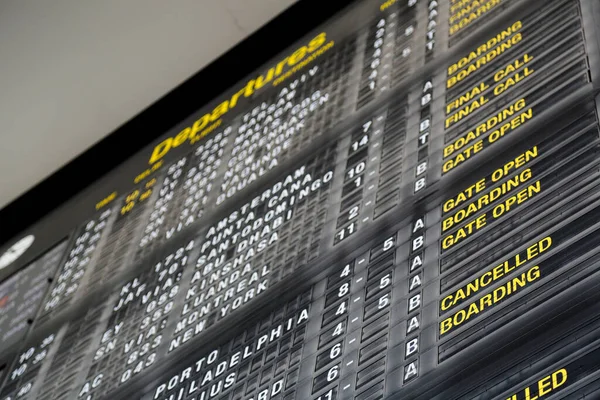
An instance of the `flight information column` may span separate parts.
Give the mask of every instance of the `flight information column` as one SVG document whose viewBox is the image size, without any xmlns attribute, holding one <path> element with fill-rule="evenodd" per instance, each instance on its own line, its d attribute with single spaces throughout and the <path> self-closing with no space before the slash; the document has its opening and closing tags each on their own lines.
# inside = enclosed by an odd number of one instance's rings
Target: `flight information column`
<svg viewBox="0 0 600 400">
<path fill-rule="evenodd" d="M 561 398 L 586 398 L 584 394 L 596 398 L 592 393 L 597 392 L 600 384 L 600 367 L 597 361 L 600 352 L 598 337 L 600 326 L 593 304 L 584 311 L 582 307 L 578 307 L 577 312 L 571 312 L 567 320 L 553 319 L 542 327 L 537 328 L 536 339 L 527 342 L 527 353 L 515 346 L 496 356 L 493 364 L 480 369 L 477 379 L 480 383 L 470 388 L 466 385 L 450 388 L 440 398 L 447 399 L 451 398 L 519 400 L 553 396 L 560 392 Z M 556 340 L 557 332 L 561 332 L 560 339 Z M 596 303 L 597 298 L 591 302 Z"/>
<path fill-rule="evenodd" d="M 74 237 L 70 241 L 66 258 L 56 274 L 51 279 L 51 286 L 37 317 L 36 325 L 40 325 L 51 317 L 53 313 L 62 310 L 84 292 L 81 288 L 85 286 L 86 280 L 92 280 L 95 273 L 101 268 L 98 264 L 98 255 L 106 239 L 105 234 L 114 219 L 112 209 L 107 209 L 98 213 L 95 218 L 88 220 L 82 227 L 75 231 Z"/>
<path fill-rule="evenodd" d="M 291 301 L 278 307 L 267 317 L 262 319 L 251 327 L 240 332 L 231 340 L 223 344 L 215 343 L 212 349 L 204 352 L 186 366 L 171 373 L 161 382 L 157 382 L 152 390 L 140 396 L 145 400 L 171 399 L 176 398 L 182 400 L 204 398 L 235 399 L 258 398 L 277 398 L 294 399 L 299 371 L 299 367 L 311 314 L 311 289 Z"/>
<path fill-rule="evenodd" d="M 67 242 L 63 241 L 54 247 L 45 254 L 5 281 L 0 286 L 0 341 L 4 349 L 16 348 L 15 343 L 22 339 L 27 333 L 43 301 L 67 247 Z"/>
<path fill-rule="evenodd" d="M 451 63 L 447 68 L 446 91 L 442 175 L 447 173 L 468 162 L 479 153 L 508 137 L 516 135 L 525 128 L 529 122 L 544 115 L 544 111 L 556 102 L 589 82 L 588 62 L 586 58 L 579 5 L 574 1 L 555 0 L 546 4 L 542 9 L 514 21 L 474 49 Z"/>
<path fill-rule="evenodd" d="M 115 276 L 125 266 L 132 266 L 135 261 L 136 250 L 143 232 L 142 226 L 149 217 L 152 203 L 156 201 L 158 193 L 157 189 L 159 186 L 157 177 L 152 177 L 142 182 L 124 196 L 116 200 L 114 211 L 114 220 L 107 230 L 107 236 L 105 244 L 100 250 L 97 262 L 98 266 L 95 270 L 89 282 L 86 286 L 86 290 L 93 290 L 111 277 Z M 162 165 L 158 162 L 157 166 Z"/>
<path fill-rule="evenodd" d="M 422 81 L 419 96 L 413 96 L 413 106 L 410 112 L 409 124 L 410 128 L 410 144 L 407 148 L 409 153 L 417 154 L 410 157 L 405 170 L 413 180 L 411 183 L 412 189 L 408 192 L 411 194 L 418 194 L 430 184 L 427 173 L 430 168 L 430 143 L 432 132 L 432 126 L 439 117 L 438 115 L 432 115 L 432 104 L 434 97 L 439 94 L 439 90 L 434 92 L 434 77 L 429 73 Z M 436 53 L 436 39 L 439 3 L 435 0 L 429 0 L 427 10 L 426 42 L 424 47 L 425 59 L 426 62 L 431 61 Z M 419 126 L 414 126 L 417 120 Z M 418 93 L 418 89 L 413 91 Z"/>
<path fill-rule="evenodd" d="M 27 347 L 16 357 L 8 372 L 0 395 L 0 399 L 4 400 L 23 399 L 31 399 L 34 391 L 34 386 L 49 354 L 56 351 L 55 339 L 57 334 L 51 333 L 46 336 L 43 340 Z"/>
<path fill-rule="evenodd" d="M 296 398 L 309 398 L 321 400 L 387 398 L 400 389 L 417 381 L 421 371 L 420 354 L 423 338 L 421 334 L 423 304 L 421 290 L 424 277 L 420 253 L 424 246 L 423 236 L 424 228 L 423 221 L 419 220 L 377 244 L 364 254 L 335 267 L 325 279 L 325 293 L 314 302 L 313 310 L 321 316 L 319 329 L 313 333 L 314 338 L 306 343 L 301 369 L 305 378 L 299 386 Z"/>
<path fill-rule="evenodd" d="M 361 227 L 378 217 L 399 203 L 402 175 L 406 121 L 405 116 L 406 100 L 401 98 L 396 106 L 385 107 L 382 112 L 376 114 L 360 123 L 358 127 L 351 132 L 350 137 L 341 141 L 341 147 L 347 147 L 347 156 L 344 160 L 345 166 L 342 188 L 339 203 L 339 216 L 336 223 L 336 231 L 333 243 L 337 244 L 357 234 Z"/>
<path fill-rule="evenodd" d="M 566 345 L 574 339 L 571 333 L 597 329 L 597 316 L 584 301 L 588 296 L 578 296 L 598 274 L 598 251 L 595 245 L 600 224 L 598 213 L 600 202 L 596 192 L 600 184 L 599 133 L 596 106 L 593 101 L 585 101 L 563 116 L 555 118 L 552 125 L 529 134 L 520 144 L 487 161 L 472 179 L 447 192 L 438 208 L 433 208 L 413 226 L 414 238 L 411 242 L 411 252 L 409 290 L 422 283 L 419 329 L 419 377 L 460 370 L 495 349 L 503 339 L 508 340 L 513 333 L 520 346 L 510 355 L 497 355 L 481 372 L 480 382 L 487 382 L 488 390 L 499 393 L 511 386 L 506 375 L 497 376 L 501 368 L 511 368 L 517 376 L 525 364 L 533 366 L 533 358 L 555 353 L 541 353 L 539 347 Z M 458 385 L 434 398 L 493 398 L 485 394 L 480 397 L 463 397 L 468 390 L 477 391 L 469 384 Z M 544 368 L 550 368 L 552 360 L 541 361 L 530 373 L 534 376 Z M 417 227 L 425 225 L 422 236 Z M 565 307 L 565 312 L 559 313 L 557 307 Z M 394 382 L 402 382 L 399 373 Z M 398 386 L 399 395 L 405 389 Z"/>
<path fill-rule="evenodd" d="M 441 229 L 441 271 L 444 275 L 441 281 L 442 293 L 471 276 L 471 281 L 445 296 L 441 304 L 441 314 L 444 318 L 440 326 L 440 337 L 449 337 L 451 333 L 486 311 L 505 298 L 514 297 L 522 286 L 533 284 L 537 280 L 554 272 L 560 266 L 548 262 L 548 272 L 540 265 L 526 268 L 527 261 L 555 245 L 556 241 L 548 235 L 534 242 L 524 251 L 506 258 L 497 268 L 471 275 L 475 270 L 484 269 L 486 260 L 490 261 L 524 243 L 543 227 L 550 228 L 549 221 L 557 217 L 564 220 L 570 208 L 580 209 L 590 200 L 579 201 L 575 204 L 566 202 L 580 191 L 589 192 L 588 185 L 597 186 L 598 130 L 574 123 L 555 133 L 546 132 L 546 139 L 523 149 L 522 153 L 505 160 L 504 164 L 490 174 L 472 183 L 468 188 L 447 200 L 443 205 Z M 484 288 L 505 280 L 505 276 L 514 275 L 517 269 L 522 270 L 521 274 L 494 292 L 462 307 L 458 307 Z M 441 345 L 441 358 L 447 358 L 457 346 Z M 461 343 L 473 341 L 476 335 L 471 335 Z M 594 122 L 592 114 L 587 119 L 588 124 Z M 593 223 L 594 219 L 587 217 L 586 222 Z M 456 338 L 452 343 L 460 342 Z"/>
<path fill-rule="evenodd" d="M 515 20 L 475 49 L 450 63 L 447 69 L 443 122 L 444 146 L 437 146 L 443 157 L 438 178 L 460 177 L 462 165 L 471 165 L 470 175 L 443 191 L 441 205 L 426 214 L 425 271 L 435 271 L 423 292 L 424 315 L 435 316 L 436 326 L 424 324 L 422 337 L 432 341 L 426 343 L 420 360 L 441 371 L 466 366 L 468 357 L 493 350 L 494 338 L 510 338 L 510 332 L 524 331 L 529 321 L 554 318 L 552 308 L 555 304 L 566 303 L 586 279 L 597 274 L 594 260 L 596 252 L 590 244 L 595 240 L 598 220 L 595 215 L 597 198 L 594 193 L 598 186 L 598 128 L 596 105 L 590 100 L 561 115 L 553 114 L 553 123 L 535 131 L 527 126 L 529 121 L 545 119 L 548 109 L 560 99 L 584 86 L 590 80 L 578 2 L 552 1 L 540 10 Z M 525 393 L 533 395 L 540 391 L 534 386 L 541 382 L 543 394 L 548 375 L 557 382 L 555 389 L 565 386 L 560 366 L 552 370 L 550 360 L 530 371 L 533 381 L 522 384 L 523 377 L 511 381 L 505 376 L 493 376 L 490 368 L 485 391 L 455 387 L 455 396 L 440 393 L 439 398 L 492 398 L 497 395 L 518 398 Z M 537 354 L 536 346 L 551 346 L 552 342 L 569 343 L 570 329 L 540 332 L 536 343 L 528 342 L 523 354 Z M 512 370 L 516 377 L 525 364 L 514 353 L 512 360 L 499 357 L 496 364 Z M 492 155 L 487 148 L 508 139 L 514 146 L 497 146 L 502 155 Z M 583 304 L 571 312 L 586 315 Z M 421 364 L 421 374 L 426 375 L 432 371 Z M 441 104 L 433 102 L 434 115 Z"/>
<path fill-rule="evenodd" d="M 364 33 L 366 42 L 358 97 L 357 108 L 361 108 L 394 86 L 401 80 L 406 78 L 413 69 L 414 63 L 418 62 L 413 53 L 415 53 L 416 9 L 415 4 L 409 1 L 396 4 L 385 9 L 380 18 L 371 23 L 367 32 Z"/>
<path fill-rule="evenodd" d="M 29 340 L 21 346 L 19 351 L 8 371 L 0 397 L 3 400 L 13 400 L 17 399 L 28 400 L 37 399 L 44 400 L 73 398 L 87 369 L 90 344 L 100 334 L 99 325 L 104 309 L 104 304 L 101 300 L 99 306 L 89 308 L 84 315 L 50 331 Z"/>
<path fill-rule="evenodd" d="M 304 266 L 319 256 L 325 238 L 323 232 L 327 215 L 329 194 L 331 190 L 336 153 L 334 144 L 313 157 L 300 167 L 290 170 L 271 185 L 251 198 L 244 204 L 207 228 L 199 245 L 199 254 L 195 259 L 193 270 L 184 276 L 182 282 L 185 298 L 173 336 L 170 340 L 169 351 L 175 350 L 190 338 L 199 335 L 202 331 L 228 316 L 256 297 L 268 293 L 268 288 L 280 281 L 297 269 Z"/>
<path fill-rule="evenodd" d="M 208 139 L 194 145 L 191 151 L 166 165 L 162 159 L 154 165 L 158 166 L 155 173 L 141 181 L 138 186 L 126 195 L 119 199 L 109 233 L 97 261 L 98 266 L 86 284 L 87 290 L 93 290 L 128 267 L 136 267 L 148 257 L 160 251 L 163 246 L 168 246 L 169 241 L 180 232 L 184 230 L 192 230 L 195 223 L 204 216 L 205 206 L 215 199 L 211 194 L 219 169 L 225 162 L 224 158 L 230 142 L 231 126 L 213 133 Z"/>
<path fill-rule="evenodd" d="M 597 138 L 596 117 L 593 105 L 588 104 L 545 131 L 515 138 L 512 143 L 521 142 L 501 157 L 479 164 L 489 173 L 471 181 L 461 192 L 448 196 L 441 206 L 439 228 L 440 252 L 439 353 L 439 363 L 449 362 L 478 344 L 483 347 L 491 333 L 517 319 L 544 312 L 543 303 L 558 295 L 560 288 L 576 282 L 562 266 L 561 258 L 555 257 L 540 262 L 554 250 L 558 237 L 547 231 L 587 206 L 589 199 L 585 194 L 597 185 Z M 552 1 L 536 12 L 514 21 L 474 50 L 451 64 L 447 71 L 442 175 L 454 170 L 460 171 L 460 166 L 482 158 L 477 155 L 508 137 L 526 133 L 529 121 L 543 117 L 545 111 L 559 98 L 564 97 L 589 81 L 579 5 L 569 1 Z M 596 220 L 588 215 L 585 220 L 592 224 Z M 580 232 L 587 228 L 582 227 L 570 232 Z M 568 199 L 586 199 L 574 203 Z M 589 275 L 593 271 L 582 265 Z"/>
<path fill-rule="evenodd" d="M 56 336 L 56 351 L 52 357 L 48 357 L 43 367 L 44 373 L 40 373 L 39 378 L 36 383 L 36 395 L 29 398 L 43 400 L 66 399 L 71 398 L 77 394 L 82 400 L 92 400 L 90 393 L 92 387 L 96 387 L 102 383 L 102 375 L 97 376 L 91 381 L 82 386 L 83 381 L 94 358 L 92 351 L 94 342 L 102 335 L 108 309 L 105 301 L 99 301 L 97 305 L 88 309 L 85 314 L 60 327 Z"/>
<path fill-rule="evenodd" d="M 208 204 L 214 203 L 215 192 L 213 188 L 216 184 L 217 178 L 226 162 L 225 155 L 230 153 L 231 139 L 233 128 L 229 126 L 222 130 L 212 134 L 208 139 L 201 142 L 188 156 L 190 160 L 182 182 L 180 199 L 167 220 L 163 238 L 169 240 L 177 233 L 184 229 L 193 225 L 195 221 L 203 217 Z"/>
<path fill-rule="evenodd" d="M 184 270 L 190 259 L 190 255 L 194 248 L 194 240 L 174 248 L 157 262 L 132 280 L 123 284 L 109 302 L 113 306 L 99 341 L 92 342 L 93 359 L 81 390 L 86 389 L 86 394 L 95 398 L 105 395 L 117 387 L 126 383 L 132 378 L 158 362 L 164 354 L 167 340 L 165 330 L 172 320 L 173 310 L 180 291 L 180 283 Z M 90 388 L 88 383 L 100 380 L 102 382 Z"/>
</svg>

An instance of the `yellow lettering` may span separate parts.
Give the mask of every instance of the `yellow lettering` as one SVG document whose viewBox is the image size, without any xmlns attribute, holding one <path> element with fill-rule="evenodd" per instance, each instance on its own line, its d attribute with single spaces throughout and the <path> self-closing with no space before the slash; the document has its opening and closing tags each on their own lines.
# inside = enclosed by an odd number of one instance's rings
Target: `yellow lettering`
<svg viewBox="0 0 600 400">
<path fill-rule="evenodd" d="M 553 373 L 552 376 L 553 388 L 556 388 L 563 385 L 567 381 L 568 375 L 567 370 L 564 368 L 561 369 Z"/>
<path fill-rule="evenodd" d="M 324 31 L 313 38 L 308 44 L 307 48 L 310 53 L 314 52 L 316 50 L 326 43 L 327 39 L 326 34 Z"/>
<path fill-rule="evenodd" d="M 471 146 L 465 149 L 460 153 L 452 159 L 446 161 L 443 165 L 442 169 L 444 173 L 449 171 L 470 158 L 477 153 L 483 150 L 483 141 L 481 140 Z"/>
<path fill-rule="evenodd" d="M 114 200 L 117 196 L 117 191 L 113 192 L 105 198 L 96 204 L 95 208 L 98 210 L 102 208 Z"/>
<path fill-rule="evenodd" d="M 442 242 L 442 249 L 446 250 L 455 245 L 464 239 L 475 233 L 486 225 L 486 214 L 482 214 L 474 220 L 464 225 L 456 231 L 456 232 L 445 237 Z"/>
<path fill-rule="evenodd" d="M 247 97 L 251 96 L 266 83 L 272 80 L 274 76 L 278 76 L 282 74 L 286 65 L 291 66 L 295 69 L 303 65 L 304 61 L 297 65 L 307 54 L 315 51 L 321 47 L 327 40 L 325 32 L 322 32 L 309 41 L 308 45 L 302 46 L 293 52 L 291 56 L 286 57 L 277 63 L 275 67 L 268 70 L 266 78 L 260 76 L 247 82 L 245 86 L 232 95 L 230 99 L 222 102 L 215 107 L 212 111 L 205 114 L 194 122 L 191 126 L 185 128 L 174 137 L 169 137 L 155 147 L 149 159 L 149 164 L 155 164 L 165 156 L 171 149 L 179 146 L 188 140 L 192 143 L 194 143 L 202 138 L 212 130 L 211 128 L 205 129 L 209 123 L 217 121 L 230 110 L 234 108 L 242 96 Z M 332 46 L 334 42 L 330 42 Z"/>
<path fill-rule="evenodd" d="M 478 300 L 476 300 L 456 312 L 451 316 L 442 321 L 440 325 L 440 336 L 446 334 L 451 330 L 467 322 L 481 313 L 499 303 L 508 296 L 512 296 L 528 284 L 535 282 L 541 275 L 539 270 L 539 266 L 535 266 L 519 276 L 512 279 L 503 285 L 498 287 Z"/>
<path fill-rule="evenodd" d="M 505 276 L 538 256 L 547 250 L 552 246 L 552 238 L 548 236 L 528 247 L 524 252 L 518 253 L 504 261 L 500 264 L 485 272 L 470 282 L 453 292 L 445 296 L 441 304 L 441 310 L 445 311 L 461 303 L 465 300 L 473 296 L 481 290 Z M 539 270 L 537 265 L 527 273 L 527 279 L 532 281 L 538 278 Z"/>
<path fill-rule="evenodd" d="M 564 368 L 562 368 L 549 375 L 542 378 L 537 382 L 525 388 L 509 397 L 508 400 L 523 398 L 527 400 L 535 400 L 543 397 L 566 383 L 568 378 L 568 371 Z"/>
<path fill-rule="evenodd" d="M 491 49 L 484 45 L 479 47 L 476 52 L 473 52 L 468 55 L 449 67 L 448 74 L 450 77 L 447 81 L 447 88 L 451 88 L 459 82 L 463 80 L 484 66 L 489 64 L 498 57 L 522 41 L 522 34 L 519 32 L 496 45 L 497 41 L 494 41 Z M 519 24 L 519 30 L 521 27 L 519 22 Z"/>
<path fill-rule="evenodd" d="M 173 140 L 172 138 L 168 138 L 155 147 L 150 159 L 149 164 L 153 164 L 159 160 L 166 155 L 171 148 L 171 147 Z"/>
</svg>

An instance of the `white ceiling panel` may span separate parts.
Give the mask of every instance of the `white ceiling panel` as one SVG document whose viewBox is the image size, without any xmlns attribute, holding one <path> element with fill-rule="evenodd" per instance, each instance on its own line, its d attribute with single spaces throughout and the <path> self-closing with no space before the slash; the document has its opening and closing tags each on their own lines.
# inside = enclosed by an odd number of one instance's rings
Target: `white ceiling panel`
<svg viewBox="0 0 600 400">
<path fill-rule="evenodd" d="M 296 0 L 113 0 L 91 1 L 69 0 L 5 0 L 0 3 L 0 146 L 0 208 L 23 193 L 165 94 L 292 4 Z"/>
</svg>

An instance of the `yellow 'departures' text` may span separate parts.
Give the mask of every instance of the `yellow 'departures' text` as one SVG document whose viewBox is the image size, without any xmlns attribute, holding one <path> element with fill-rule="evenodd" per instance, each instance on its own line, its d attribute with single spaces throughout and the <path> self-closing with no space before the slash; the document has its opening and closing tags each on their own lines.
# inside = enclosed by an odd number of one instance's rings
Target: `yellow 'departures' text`
<svg viewBox="0 0 600 400">
<path fill-rule="evenodd" d="M 566 368 L 562 368 L 555 371 L 549 375 L 545 376 L 529 386 L 513 394 L 505 400 L 536 400 L 544 398 L 548 395 L 560 388 L 568 382 L 568 372 Z"/>
<path fill-rule="evenodd" d="M 216 128 L 220 122 L 220 118 L 236 107 L 240 99 L 251 97 L 255 92 L 268 84 L 288 73 L 287 68 L 293 68 L 298 65 L 307 57 L 309 57 L 323 46 L 327 40 L 326 33 L 322 32 L 310 40 L 307 44 L 300 47 L 291 54 L 280 61 L 274 66 L 269 69 L 266 73 L 248 81 L 244 87 L 235 92 L 232 96 L 215 107 L 212 111 L 205 114 L 174 136 L 164 140 L 155 147 L 149 160 L 149 164 L 155 164 L 165 156 L 170 150 L 179 146 L 186 142 L 194 143 L 206 136 Z M 330 41 L 331 47 L 334 43 Z M 286 75 L 287 78 L 292 75 Z"/>
<path fill-rule="evenodd" d="M 479 197 L 474 201 L 470 203 L 442 221 L 442 232 L 445 232 L 464 221 L 481 210 L 486 206 L 492 204 L 502 196 L 519 188 L 531 179 L 533 175 L 531 169 L 527 168 L 515 176 L 489 192 Z"/>
<path fill-rule="evenodd" d="M 521 42 L 523 38 L 521 33 L 519 33 L 522 27 L 522 21 L 516 21 L 510 26 L 495 36 L 484 43 L 480 44 L 476 49 L 449 66 L 447 71 L 448 75 L 447 86 L 449 89 L 459 82 L 463 80 L 504 53 L 511 48 Z"/>
<path fill-rule="evenodd" d="M 488 310 L 502 301 L 516 294 L 523 288 L 539 279 L 541 275 L 539 266 L 535 266 L 524 272 L 491 292 L 472 302 L 452 315 L 445 319 L 440 324 L 440 336 L 444 335 L 468 322 L 480 314 Z"/>
<path fill-rule="evenodd" d="M 553 244 L 551 236 L 547 236 L 529 247 L 523 251 L 504 261 L 500 264 L 481 274 L 470 282 L 444 297 L 440 303 L 440 307 L 441 311 L 446 311 L 462 303 L 482 290 L 508 275 L 523 265 L 534 259 L 549 249 Z"/>
</svg>

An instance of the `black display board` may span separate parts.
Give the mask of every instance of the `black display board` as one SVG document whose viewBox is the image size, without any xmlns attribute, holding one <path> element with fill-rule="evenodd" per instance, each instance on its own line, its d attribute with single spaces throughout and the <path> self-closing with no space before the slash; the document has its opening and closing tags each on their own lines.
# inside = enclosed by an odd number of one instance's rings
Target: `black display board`
<svg viewBox="0 0 600 400">
<path fill-rule="evenodd" d="M 6 239 L 1 249 L 0 324 L 1 399 L 320 399 L 477 399 L 596 398 L 600 392 L 599 292 L 600 146 L 598 112 L 598 26 L 600 6 L 593 0 L 406 0 L 364 1 L 348 4 L 300 2 L 250 39 L 124 126 L 96 148 L 1 212 Z M 223 64 L 248 59 L 239 75 L 223 76 Z M 74 170 L 89 165 L 89 180 L 72 184 Z M 115 161 L 98 167 L 96 156 L 114 150 Z M 19 220 L 42 192 L 46 204 Z"/>
</svg>

